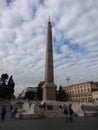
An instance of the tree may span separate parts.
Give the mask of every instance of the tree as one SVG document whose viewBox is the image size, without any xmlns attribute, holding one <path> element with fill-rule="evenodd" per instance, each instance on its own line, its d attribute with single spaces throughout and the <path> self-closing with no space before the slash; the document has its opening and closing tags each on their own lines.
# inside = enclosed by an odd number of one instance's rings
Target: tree
<svg viewBox="0 0 98 130">
<path fill-rule="evenodd" d="M 39 84 L 37 88 L 37 100 L 38 98 L 41 102 L 42 98 L 42 93 L 43 91 L 41 85 Z"/>
<path fill-rule="evenodd" d="M 66 93 L 63 89 L 62 86 L 59 86 L 59 89 L 56 94 L 56 100 L 58 100 L 62 101 L 66 100 Z"/>
<path fill-rule="evenodd" d="M 56 101 L 60 100 L 59 99 L 59 93 L 57 89 L 56 91 Z"/>
<path fill-rule="evenodd" d="M 7 96 L 8 88 L 7 90 L 7 86 L 4 82 L 1 84 L 0 91 L 0 98 L 5 99 Z"/>
<path fill-rule="evenodd" d="M 62 86 L 59 86 L 59 100 L 62 101 Z"/>
<path fill-rule="evenodd" d="M 7 73 L 3 74 L 1 76 L 1 83 L 6 83 L 6 81 L 8 78 L 9 77 Z"/>
<path fill-rule="evenodd" d="M 25 93 L 25 97 L 30 100 L 34 100 L 35 95 L 34 91 L 28 91 Z"/>
<path fill-rule="evenodd" d="M 15 83 L 14 84 L 13 77 L 14 76 L 10 76 L 10 79 L 9 77 L 7 88 L 8 86 L 8 98 L 11 99 L 12 95 L 13 97 Z"/>
<path fill-rule="evenodd" d="M 14 92 L 15 83 L 14 83 L 12 76 L 10 76 L 10 79 L 7 73 L 1 75 L 1 78 L 0 78 L 0 98 L 5 99 L 7 98 L 7 99 L 11 99 L 13 95 Z M 9 78 L 9 79 L 8 78 Z"/>
</svg>

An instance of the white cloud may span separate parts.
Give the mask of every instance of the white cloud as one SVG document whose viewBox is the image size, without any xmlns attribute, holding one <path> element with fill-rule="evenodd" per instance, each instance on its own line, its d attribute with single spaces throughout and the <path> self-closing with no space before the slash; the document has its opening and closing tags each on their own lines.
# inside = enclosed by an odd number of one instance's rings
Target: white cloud
<svg viewBox="0 0 98 130">
<path fill-rule="evenodd" d="M 7 74 L 12 75 L 16 83 L 16 93 L 20 92 L 25 87 L 37 85 L 40 81 L 44 80 L 45 60 L 45 56 L 46 48 L 45 48 L 48 18 L 50 16 L 52 24 L 53 36 L 54 60 L 55 84 L 60 85 L 67 85 L 66 78 L 68 76 L 70 76 L 70 84 L 87 81 L 91 80 L 98 81 L 98 70 L 97 66 L 98 62 L 98 22 L 98 18 L 97 14 L 98 10 L 98 1 L 88 0 L 58 0 L 42 0 L 44 1 L 38 0 L 13 0 L 8 3 L 4 0 L 0 0 L 0 74 L 5 73 L 9 73 Z"/>
</svg>

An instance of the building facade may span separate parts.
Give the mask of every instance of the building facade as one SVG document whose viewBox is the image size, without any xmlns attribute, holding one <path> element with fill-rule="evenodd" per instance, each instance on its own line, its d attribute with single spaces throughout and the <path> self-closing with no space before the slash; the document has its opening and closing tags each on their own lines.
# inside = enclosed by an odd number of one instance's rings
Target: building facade
<svg viewBox="0 0 98 130">
<path fill-rule="evenodd" d="M 93 90 L 92 95 L 95 105 L 98 105 L 98 89 L 94 91 Z"/>
<path fill-rule="evenodd" d="M 64 90 L 68 96 L 68 100 L 70 101 L 77 102 L 93 102 L 93 98 L 92 94 L 93 90 L 96 90 L 94 89 L 98 88 L 98 84 L 96 82 L 90 81 L 88 82 L 81 83 L 73 85 L 72 85 L 65 87 L 63 87 Z"/>
<path fill-rule="evenodd" d="M 26 92 L 31 91 L 33 91 L 35 94 L 36 96 L 37 91 L 37 87 L 28 87 L 23 90 L 22 91 L 19 95 L 18 99 L 19 98 L 22 98 L 22 100 L 25 96 Z"/>
</svg>

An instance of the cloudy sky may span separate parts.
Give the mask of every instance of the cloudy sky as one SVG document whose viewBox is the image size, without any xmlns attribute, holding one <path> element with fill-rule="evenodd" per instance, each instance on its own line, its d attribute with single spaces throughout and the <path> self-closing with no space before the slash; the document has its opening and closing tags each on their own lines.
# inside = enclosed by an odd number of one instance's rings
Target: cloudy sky
<svg viewBox="0 0 98 130">
<path fill-rule="evenodd" d="M 54 74 L 55 84 L 60 85 L 66 86 L 68 84 L 66 79 L 69 75 L 70 79 L 70 84 L 74 84 L 87 81 L 98 81 L 98 0 L 0 0 L 0 75 L 3 73 L 8 73 L 9 77 L 12 74 L 16 85 L 15 88 L 15 93 L 17 94 L 24 88 L 30 86 L 36 86 L 39 82 L 44 80 L 44 75 L 46 40 L 47 25 L 49 16 L 51 17 L 52 28 L 53 34 L 53 39 L 54 61 Z"/>
</svg>

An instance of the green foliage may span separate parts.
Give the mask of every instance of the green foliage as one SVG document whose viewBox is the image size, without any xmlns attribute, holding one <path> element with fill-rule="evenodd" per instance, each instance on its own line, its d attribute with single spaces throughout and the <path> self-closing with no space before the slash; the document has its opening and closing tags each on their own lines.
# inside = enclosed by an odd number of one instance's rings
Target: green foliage
<svg viewBox="0 0 98 130">
<path fill-rule="evenodd" d="M 66 99 L 66 93 L 63 89 L 62 86 L 59 86 L 59 89 L 56 93 L 56 100 L 63 101 L 67 100 Z"/>
<path fill-rule="evenodd" d="M 14 91 L 15 84 L 11 75 L 9 79 L 9 77 L 7 73 L 4 74 L 2 74 L 0 80 L 0 98 L 5 99 L 11 99 L 13 95 Z"/>
<path fill-rule="evenodd" d="M 4 84 L 8 78 L 8 74 L 6 73 L 4 74 L 2 74 L 1 76 L 1 80 Z"/>
<path fill-rule="evenodd" d="M 41 85 L 40 87 L 40 83 L 37 88 L 37 100 L 38 98 L 41 102 L 42 100 L 42 95 L 43 91 Z"/>
<path fill-rule="evenodd" d="M 33 91 L 28 91 L 25 93 L 25 97 L 30 100 L 34 100 L 35 94 Z"/>
</svg>

